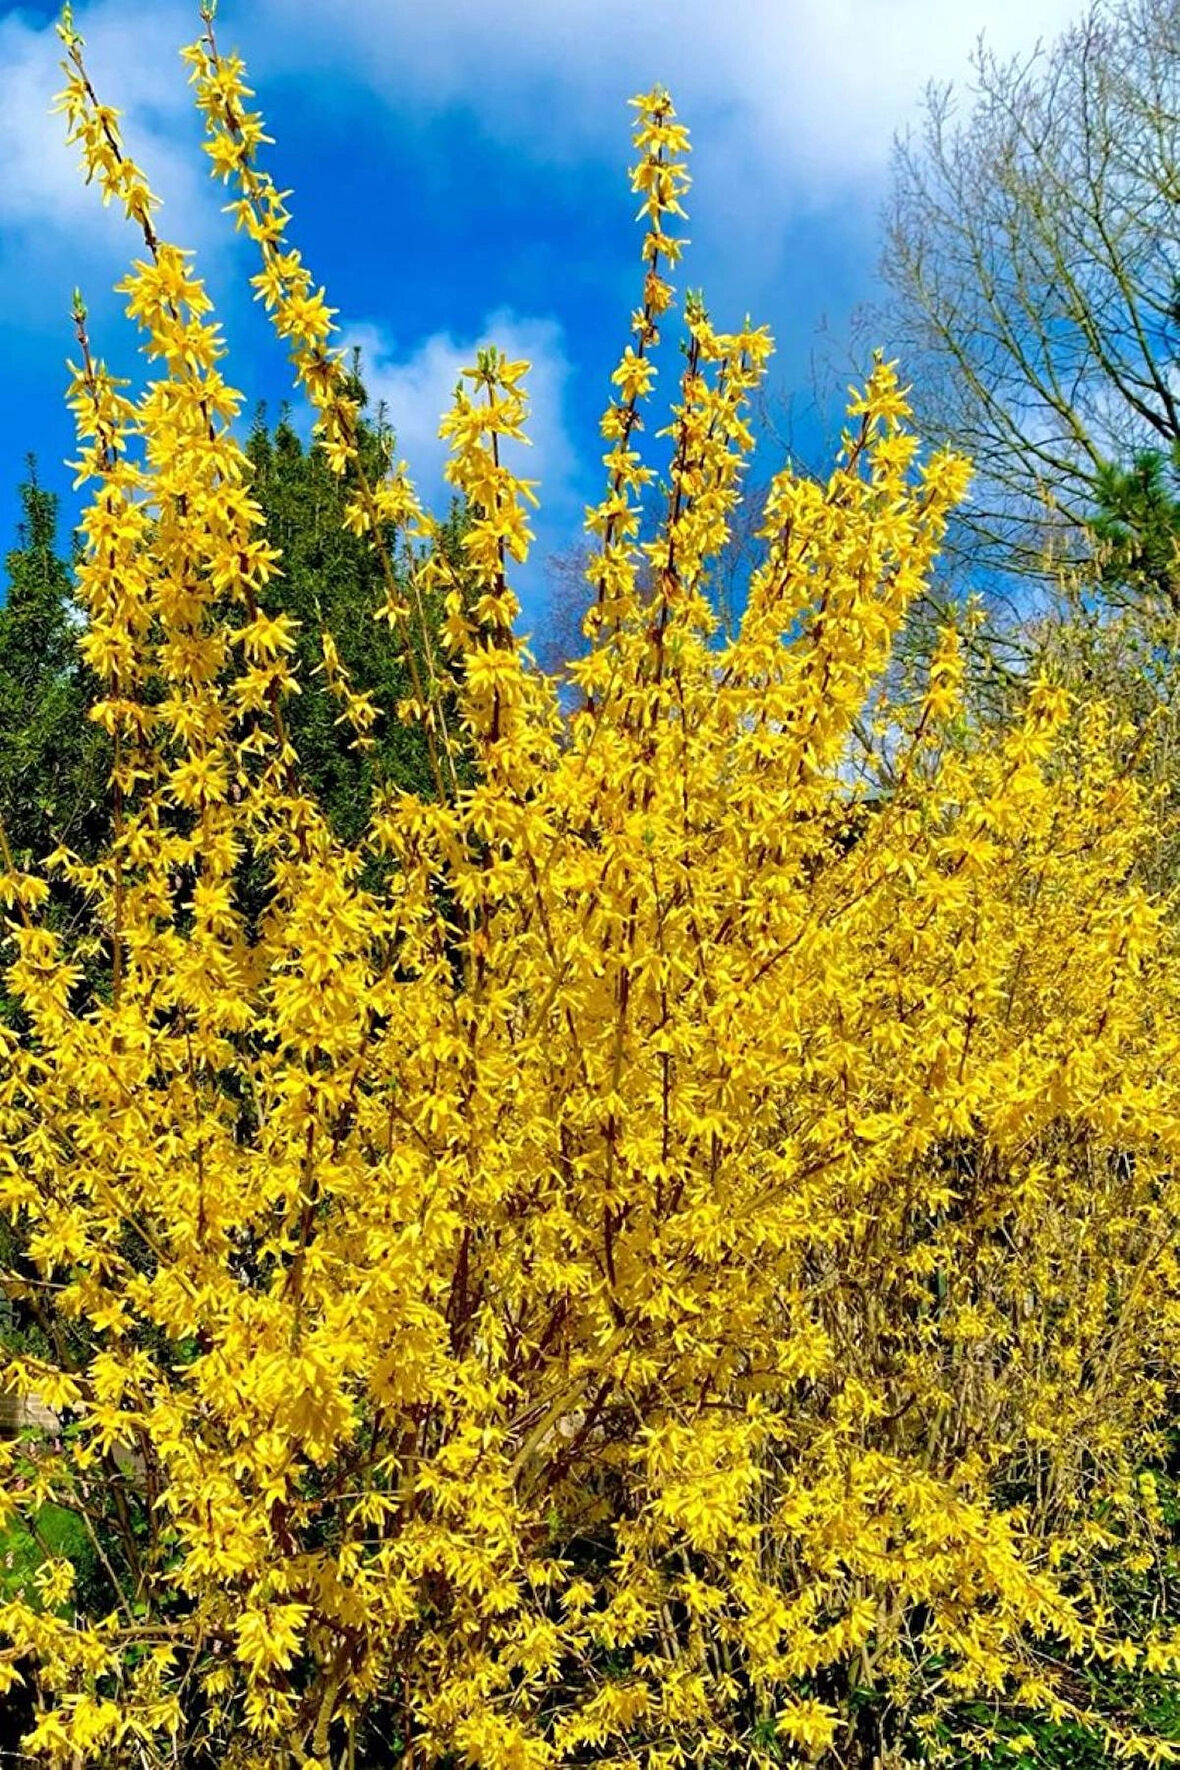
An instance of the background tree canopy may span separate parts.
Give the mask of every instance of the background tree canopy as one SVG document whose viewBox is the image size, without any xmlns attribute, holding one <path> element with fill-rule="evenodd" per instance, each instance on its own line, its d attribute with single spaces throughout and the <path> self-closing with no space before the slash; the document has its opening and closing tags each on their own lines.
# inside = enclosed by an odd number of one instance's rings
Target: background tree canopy
<svg viewBox="0 0 1180 1770">
<path fill-rule="evenodd" d="M 7 582 L 0 614 L 0 815 L 14 852 L 41 860 L 61 839 L 87 849 L 105 823 L 105 802 L 108 761 L 100 732 L 85 719 L 86 707 L 93 688 L 76 646 L 81 614 L 74 601 L 71 570 L 57 547 L 58 499 L 38 484 L 33 461 L 20 493 L 24 516 L 16 545 L 6 557 Z"/>
<path fill-rule="evenodd" d="M 892 297 L 881 323 L 915 388 L 917 421 L 927 436 L 954 440 L 974 461 L 975 481 L 952 538 L 978 571 L 995 568 L 1037 575 L 1088 556 L 1091 519 L 1104 517 L 1124 564 L 1173 595 L 1174 572 L 1161 533 L 1170 539 L 1176 514 L 1168 477 L 1180 428 L 1180 386 L 1176 378 L 1180 275 L 1180 8 L 1174 0 L 1126 0 L 1112 8 L 1093 6 L 1051 49 L 1022 62 L 1004 62 L 984 48 L 976 55 L 973 108 L 960 123 L 950 89 L 931 89 L 922 131 L 897 143 L 881 266 Z"/>
</svg>

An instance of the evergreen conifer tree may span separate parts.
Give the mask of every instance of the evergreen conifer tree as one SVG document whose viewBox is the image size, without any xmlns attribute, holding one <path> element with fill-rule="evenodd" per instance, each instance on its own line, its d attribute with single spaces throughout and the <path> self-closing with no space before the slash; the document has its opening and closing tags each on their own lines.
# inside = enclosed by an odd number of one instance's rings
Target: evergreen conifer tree
<svg viewBox="0 0 1180 1770">
<path fill-rule="evenodd" d="M 84 852 L 92 846 L 105 821 L 106 744 L 104 736 L 85 716 L 90 694 L 86 670 L 77 648 L 79 615 L 73 599 L 71 572 L 58 547 L 58 498 L 38 482 L 35 463 L 30 456 L 27 478 L 19 489 L 23 514 L 15 547 L 6 555 L 7 590 L 0 612 L 0 817 L 13 852 L 40 860 L 61 840 Z"/>
</svg>

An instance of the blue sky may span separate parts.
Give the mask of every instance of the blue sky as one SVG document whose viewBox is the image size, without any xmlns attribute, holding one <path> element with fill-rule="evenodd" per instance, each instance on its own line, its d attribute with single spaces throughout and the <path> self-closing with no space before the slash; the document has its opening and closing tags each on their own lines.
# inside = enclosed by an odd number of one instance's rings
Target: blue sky
<svg viewBox="0 0 1180 1770">
<path fill-rule="evenodd" d="M 384 399 L 423 490 L 440 497 L 438 419 L 460 367 L 484 338 L 534 362 L 531 472 L 542 479 L 537 551 L 521 582 L 527 617 L 536 618 L 544 592 L 544 557 L 577 541 L 584 504 L 599 495 L 597 422 L 639 287 L 639 231 L 626 181 L 631 93 L 665 82 L 694 136 L 688 254 L 678 286 L 702 287 L 716 324 L 737 325 L 748 310 L 778 341 L 770 382 L 778 414 L 794 412 L 794 442 L 805 454 L 819 446 L 820 426 L 810 411 L 813 355 L 830 358 L 843 381 L 850 311 L 876 294 L 877 223 L 893 131 L 917 121 L 927 80 L 969 82 L 968 55 L 981 30 L 1000 52 L 1024 55 L 1070 20 L 1077 0 L 678 0 L 241 0 L 221 0 L 220 39 L 241 49 L 276 145 L 267 152 L 279 186 L 293 189 L 294 237 L 340 315 L 343 338 L 362 344 L 372 389 Z M 42 481 L 63 492 L 70 520 L 71 424 L 63 403 L 70 289 L 82 285 L 97 347 L 117 372 L 138 378 L 137 346 L 112 291 L 136 245 L 127 226 L 82 184 L 49 103 L 60 86 L 53 6 L 26 4 L 0 12 L 0 552 L 12 542 L 25 451 L 36 451 Z M 160 231 L 196 249 L 230 341 L 229 379 L 274 410 L 290 389 L 285 357 L 250 298 L 251 251 L 219 209 L 225 195 L 209 181 L 177 49 L 197 33 L 196 5 L 172 0 L 94 0 L 74 7 L 99 93 L 123 109 L 129 142 L 165 201 Z"/>
</svg>

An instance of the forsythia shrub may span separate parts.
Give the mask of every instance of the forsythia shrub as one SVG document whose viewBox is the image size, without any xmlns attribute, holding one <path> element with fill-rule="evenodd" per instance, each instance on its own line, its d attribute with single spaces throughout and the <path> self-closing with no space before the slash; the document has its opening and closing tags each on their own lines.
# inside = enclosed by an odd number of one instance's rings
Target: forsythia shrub
<svg viewBox="0 0 1180 1770">
<path fill-rule="evenodd" d="M 944 633 L 917 713 L 883 704 L 877 685 L 967 471 L 946 453 L 921 463 L 893 368 L 876 364 L 829 482 L 777 475 L 738 638 L 718 643 L 704 592 L 752 442 L 743 411 L 771 349 L 764 330 L 719 333 L 692 299 L 663 490 L 636 446 L 675 263 L 687 137 L 661 90 L 636 101 L 645 284 L 610 406 L 578 708 L 567 715 L 519 640 L 507 563 L 526 557 L 528 487 L 500 458 L 525 423 L 524 366 L 482 351 L 443 426 L 470 519 L 457 569 L 400 464 L 377 482 L 364 469 L 329 308 L 292 246 L 239 60 L 218 50 L 210 13 L 188 59 L 213 161 L 262 260 L 256 280 L 350 495 L 349 520 L 387 562 L 393 532 L 413 543 L 415 566 L 375 613 L 404 636 L 414 681 L 399 714 L 428 736 L 435 796 L 380 788 L 364 838 L 345 848 L 304 789 L 285 719 L 295 633 L 266 603 L 280 561 L 262 540 L 211 305 L 187 255 L 156 234 L 151 193 L 89 81 L 68 19 L 66 114 L 89 173 L 141 228 L 146 249 L 124 285 L 152 370 L 132 400 L 93 356 L 80 303 L 73 398 L 90 496 L 78 586 L 113 759 L 110 844 L 99 864 L 49 857 L 94 908 L 90 968 L 39 920 L 43 880 L 5 865 L 14 1025 L 0 1031 L 0 1178 L 7 1391 L 37 1394 L 61 1423 L 1 1447 L 0 1516 L 29 1532 L 49 1505 L 85 1522 L 103 1601 L 85 1601 L 53 1545 L 1 1594 L 0 1688 L 26 1711 L 28 1758 L 66 1764 L 259 1766 L 861 1763 L 985 1748 L 988 1710 L 1071 1717 L 1150 1758 L 1168 1750 L 1117 1716 L 1090 1716 L 1075 1668 L 1094 1660 L 1170 1674 L 1180 1639 L 1162 1618 L 1126 1632 L 1118 1581 L 1158 1554 L 1163 1526 L 1148 1463 L 1162 1459 L 1180 1327 L 1175 1239 L 1180 1059 L 1173 931 L 1134 870 L 1153 819 L 1113 717 L 1040 679 L 1000 739 L 972 731 L 955 634 Z M 360 743 L 376 716 L 328 644 L 322 667 Z M 869 707 L 886 761 L 871 788 L 850 767 L 850 731 Z M 446 658 L 432 652 L 421 610 L 442 590 Z M 444 670 L 462 681 L 458 730 L 438 687 Z M 241 906 L 244 869 L 267 882 L 262 909 Z M 655 539 L 640 541 L 644 497 L 664 499 Z"/>
</svg>

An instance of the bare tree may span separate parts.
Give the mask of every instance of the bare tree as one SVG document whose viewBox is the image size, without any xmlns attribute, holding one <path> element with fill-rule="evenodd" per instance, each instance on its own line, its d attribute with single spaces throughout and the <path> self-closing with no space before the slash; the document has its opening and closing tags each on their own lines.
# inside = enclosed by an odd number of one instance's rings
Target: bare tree
<svg viewBox="0 0 1180 1770">
<path fill-rule="evenodd" d="M 568 666 L 586 653 L 587 642 L 582 629 L 582 622 L 592 597 L 587 575 L 593 558 L 592 548 L 584 541 L 577 541 L 567 551 L 551 553 L 544 561 L 545 597 L 532 639 L 532 649 L 540 667 L 563 684 L 568 681 Z"/>
<path fill-rule="evenodd" d="M 1145 459 L 1174 460 L 1180 436 L 1180 380 L 1176 371 L 1180 285 L 1180 0 L 1123 0 L 1093 7 L 1052 46 L 1023 61 L 1001 62 L 981 43 L 974 58 L 974 104 L 959 118 L 951 89 L 929 89 L 924 129 L 896 143 L 892 192 L 886 215 L 883 273 L 892 298 L 873 318 L 879 335 L 902 360 L 920 427 L 930 441 L 951 441 L 974 457 L 977 477 L 956 540 L 968 544 L 974 567 L 1045 575 L 1087 557 L 1093 516 L 1109 506 L 1112 477 Z"/>
<path fill-rule="evenodd" d="M 562 685 L 569 683 L 569 665 L 584 655 L 588 644 L 581 625 L 592 594 L 588 582 L 595 555 L 594 547 L 581 540 L 565 551 L 552 554 L 545 560 L 545 597 L 532 639 L 532 648 L 539 665 Z M 730 538 L 706 570 L 703 588 L 713 607 L 722 636 L 735 637 L 744 609 L 749 578 L 764 554 L 765 543 L 760 535 L 766 486 L 748 487 L 740 505 L 732 515 Z M 646 560 L 641 562 L 638 575 L 641 588 L 646 588 L 651 574 Z"/>
</svg>

